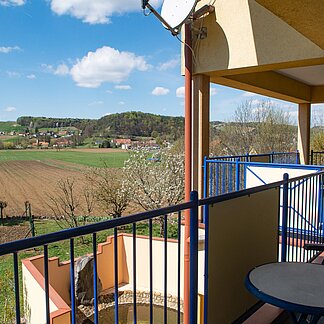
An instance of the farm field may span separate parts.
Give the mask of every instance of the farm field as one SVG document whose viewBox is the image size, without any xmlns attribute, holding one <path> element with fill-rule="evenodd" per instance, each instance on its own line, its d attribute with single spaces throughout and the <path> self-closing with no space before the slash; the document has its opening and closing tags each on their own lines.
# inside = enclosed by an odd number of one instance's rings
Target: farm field
<svg viewBox="0 0 324 324">
<path fill-rule="evenodd" d="M 49 150 L 9 151 L 0 151 L 0 200 L 6 201 L 8 205 L 4 212 L 6 216 L 22 216 L 24 213 L 24 205 L 25 201 L 31 202 L 32 212 L 35 216 L 51 216 L 50 210 L 47 204 L 49 200 L 49 195 L 55 196 L 57 182 L 61 179 L 72 178 L 77 180 L 76 186 L 77 190 L 82 189 L 84 185 L 84 171 L 89 167 L 102 167 L 105 165 L 112 168 L 122 167 L 124 160 L 128 157 L 127 153 L 120 150 L 104 149 L 82 149 L 78 150 L 63 150 L 58 152 Z M 95 215 L 102 216 L 102 210 L 96 210 Z"/>
<path fill-rule="evenodd" d="M 122 167 L 124 162 L 128 157 L 128 153 L 124 151 L 116 149 L 69 149 L 57 151 L 55 150 L 6 150 L 0 151 L 0 162 L 17 161 L 40 161 L 44 162 L 49 161 L 59 161 L 73 163 L 86 166 L 98 167 L 102 167 L 105 165 L 108 167 L 115 168 Z"/>
<path fill-rule="evenodd" d="M 7 216 L 22 216 L 24 212 L 24 202 L 29 201 L 32 206 L 32 211 L 35 216 L 49 216 L 50 212 L 47 206 L 48 199 L 48 195 L 55 195 L 55 190 L 56 184 L 59 179 L 69 177 L 79 179 L 84 175 L 81 171 L 49 165 L 41 161 L 9 161 L 9 162 L 0 162 L 0 199 L 5 200 L 8 204 L 8 205 L 4 212 Z"/>
</svg>

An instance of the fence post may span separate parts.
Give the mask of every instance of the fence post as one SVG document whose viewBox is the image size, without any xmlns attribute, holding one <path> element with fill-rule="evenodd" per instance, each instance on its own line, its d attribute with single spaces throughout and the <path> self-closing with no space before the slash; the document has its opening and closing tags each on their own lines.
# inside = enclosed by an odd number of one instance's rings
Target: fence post
<svg viewBox="0 0 324 324">
<path fill-rule="evenodd" d="M 208 179 L 207 161 L 207 156 L 204 157 L 203 172 L 204 172 L 203 179 L 204 183 L 203 184 L 203 197 L 205 198 L 207 197 Z M 206 216 L 205 215 L 205 210 L 203 207 L 203 223 L 205 223 Z"/>
<path fill-rule="evenodd" d="M 190 193 L 190 201 L 194 203 L 194 206 L 190 210 L 190 324 L 197 324 L 197 309 L 198 287 L 198 194 L 195 190 Z"/>
<path fill-rule="evenodd" d="M 310 155 L 311 159 L 309 160 L 311 160 L 310 164 L 313 165 L 313 160 L 314 152 L 312 148 L 311 153 L 311 157 Z"/>
<path fill-rule="evenodd" d="M 281 262 L 286 262 L 287 260 L 287 247 L 288 229 L 287 225 L 288 221 L 288 190 L 289 183 L 288 185 L 289 176 L 286 172 L 283 176 L 284 183 L 283 186 L 283 204 L 282 219 L 282 223 L 281 244 Z"/>
<path fill-rule="evenodd" d="M 236 183 L 236 190 L 239 191 L 240 189 L 240 165 L 239 161 L 240 163 L 240 158 L 237 158 L 236 161 L 236 165 L 235 163 L 236 167 L 235 173 Z"/>
</svg>

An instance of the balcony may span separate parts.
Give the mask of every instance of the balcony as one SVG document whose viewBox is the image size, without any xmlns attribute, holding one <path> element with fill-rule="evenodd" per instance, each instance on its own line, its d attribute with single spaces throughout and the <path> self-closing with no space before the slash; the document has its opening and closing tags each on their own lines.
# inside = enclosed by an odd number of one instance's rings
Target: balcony
<svg viewBox="0 0 324 324">
<path fill-rule="evenodd" d="M 280 261 L 308 262 L 314 260 L 319 254 L 303 250 L 304 243 L 323 243 L 323 221 L 324 213 L 323 194 L 324 172 L 321 167 L 286 164 L 274 164 L 223 159 L 205 159 L 206 180 L 205 187 L 206 197 L 199 201 L 195 192 L 191 193 L 191 201 L 174 206 L 50 234 L 4 244 L 1 246 L 0 255 L 12 255 L 15 281 L 16 322 L 20 323 L 23 316 L 27 323 L 81 323 L 85 320 L 97 323 L 148 321 L 178 323 L 183 322 L 184 286 L 190 284 L 190 319 L 192 323 L 224 323 L 247 320 L 258 301 L 244 288 L 244 277 L 251 268 L 264 263 Z M 78 237 L 90 235 L 92 239 L 92 277 L 90 285 L 93 301 L 80 306 L 75 293 L 75 269 L 78 258 L 74 256 Z M 184 266 L 185 254 L 184 226 L 183 219 L 186 213 L 190 216 L 190 283 L 186 282 Z M 65 240 L 69 241 L 69 259 L 61 263 L 58 258 L 49 258 L 49 246 Z M 20 275 L 19 253 L 41 246 L 44 253 L 22 260 L 22 286 Z M 161 216 L 165 229 L 163 237 L 153 237 L 153 222 Z M 97 234 L 108 229 L 113 230 L 113 235 L 108 237 L 106 242 L 97 244 Z M 137 229 L 144 224 L 148 231 L 148 236 L 138 235 Z M 214 188 L 226 181 L 225 192 L 219 192 Z M 261 174 L 271 176 L 268 183 L 261 182 Z M 204 225 L 197 221 L 204 213 Z M 131 226 L 131 233 L 125 233 L 125 226 Z M 281 310 L 271 309 L 277 317 Z M 169 238 L 171 230 L 175 239 Z M 289 180 L 288 173 L 294 176 Z M 280 180 L 284 172 L 284 179 Z"/>
</svg>

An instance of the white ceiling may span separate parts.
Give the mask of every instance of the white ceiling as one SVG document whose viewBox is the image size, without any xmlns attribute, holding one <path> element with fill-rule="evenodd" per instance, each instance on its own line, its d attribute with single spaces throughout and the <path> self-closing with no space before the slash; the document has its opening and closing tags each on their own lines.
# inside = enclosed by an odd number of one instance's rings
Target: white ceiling
<svg viewBox="0 0 324 324">
<path fill-rule="evenodd" d="M 294 68 L 278 70 L 275 72 L 277 72 L 284 75 L 296 80 L 301 81 L 301 82 L 309 85 L 314 86 L 324 85 L 324 65 L 314 65 L 316 66 L 311 66 Z"/>
</svg>

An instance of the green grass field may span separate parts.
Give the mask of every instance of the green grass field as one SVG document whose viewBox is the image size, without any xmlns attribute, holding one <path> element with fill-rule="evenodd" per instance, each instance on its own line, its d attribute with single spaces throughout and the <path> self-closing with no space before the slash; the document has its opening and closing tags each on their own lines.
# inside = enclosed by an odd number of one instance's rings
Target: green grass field
<svg viewBox="0 0 324 324">
<path fill-rule="evenodd" d="M 128 152 L 114 152 L 100 153 L 84 152 L 76 150 L 63 150 L 59 151 L 49 150 L 6 150 L 0 151 L 0 162 L 15 161 L 28 161 L 35 160 L 42 161 L 46 162 L 47 160 L 56 161 L 68 162 L 86 166 L 97 167 L 102 167 L 105 165 L 111 168 L 117 168 L 122 167 L 124 162 L 128 157 Z"/>
<path fill-rule="evenodd" d="M 24 130 L 26 128 L 20 125 L 16 124 L 16 122 L 9 121 L 7 122 L 0 122 L 0 131 L 7 132 L 5 133 L 13 131 L 20 132 Z"/>
</svg>

